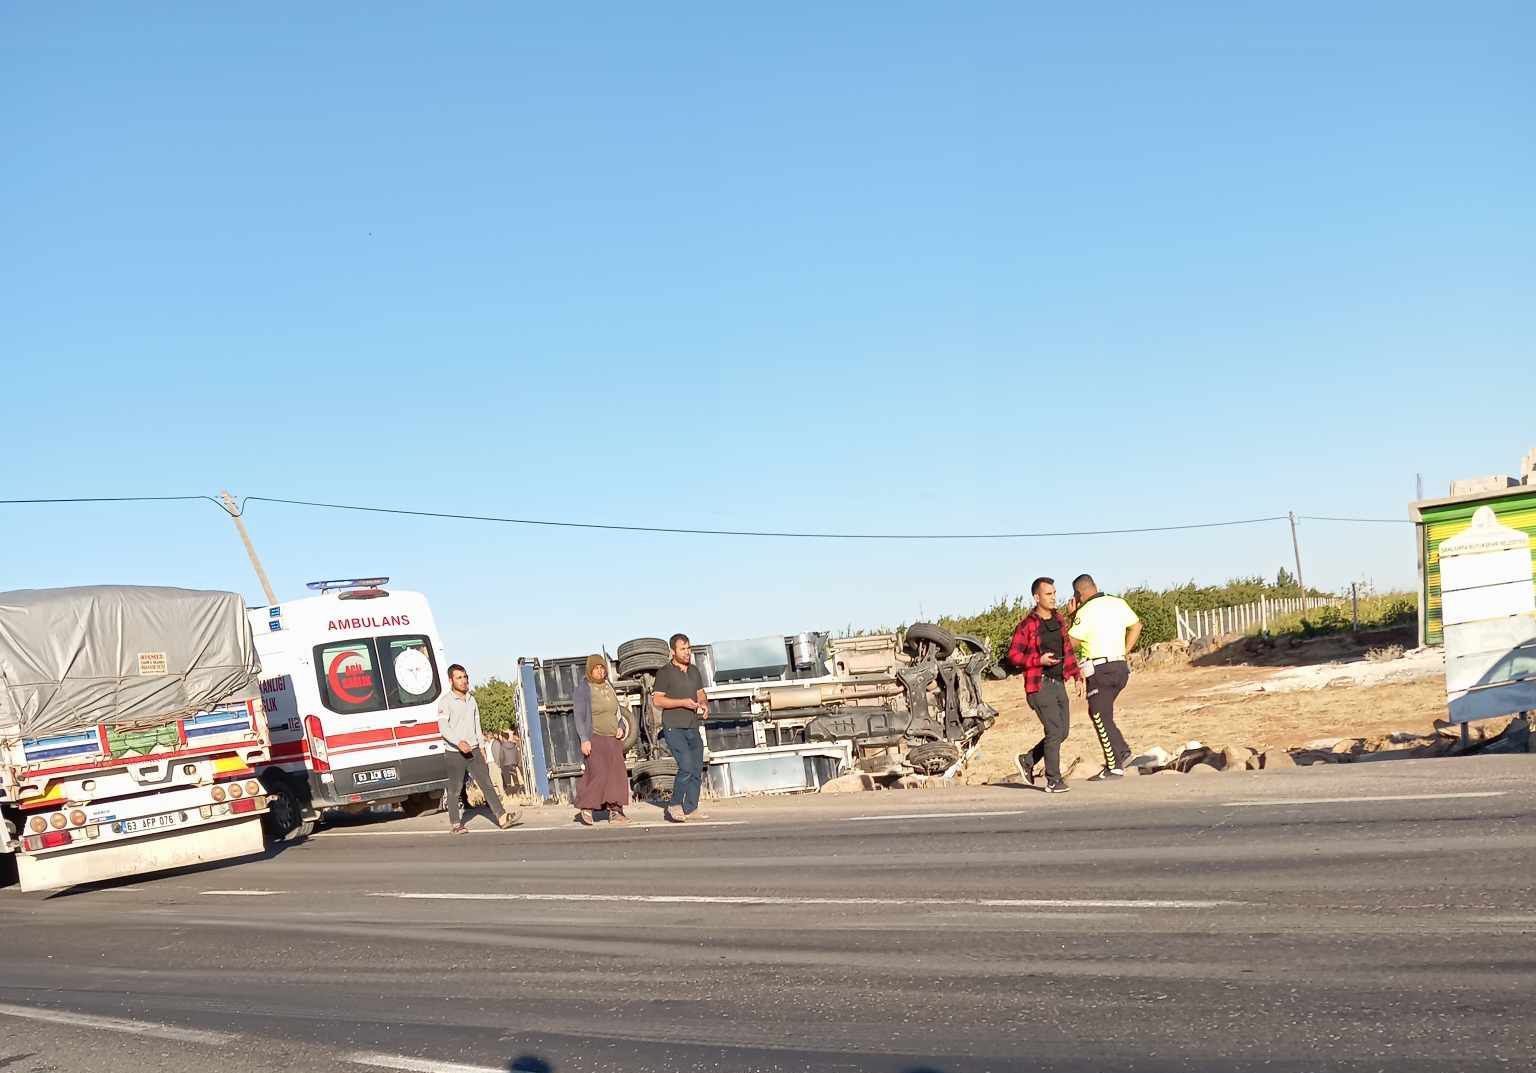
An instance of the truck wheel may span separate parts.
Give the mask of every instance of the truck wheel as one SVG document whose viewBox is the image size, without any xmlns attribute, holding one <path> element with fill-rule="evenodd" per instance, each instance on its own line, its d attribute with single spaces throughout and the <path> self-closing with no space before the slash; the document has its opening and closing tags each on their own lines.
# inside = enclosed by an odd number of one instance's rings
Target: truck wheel
<svg viewBox="0 0 1536 1073">
<path fill-rule="evenodd" d="M 906 757 L 907 761 L 918 773 L 930 775 L 941 774 L 961 758 L 961 753 L 958 747 L 946 741 L 924 743 L 909 750 Z"/>
<path fill-rule="evenodd" d="M 952 653 L 957 643 L 956 637 L 947 630 L 935 624 L 929 623 L 915 623 L 907 628 L 904 638 L 904 645 L 909 652 L 916 653 L 920 643 L 927 642 L 935 647 L 938 659 L 945 659 Z"/>
<path fill-rule="evenodd" d="M 637 779 L 643 778 L 674 777 L 677 772 L 677 763 L 674 758 L 667 756 L 637 762 L 633 768 L 633 777 Z"/>
<path fill-rule="evenodd" d="M 621 663 L 629 657 L 642 652 L 657 654 L 670 658 L 670 652 L 666 639 L 651 637 L 634 638 L 619 645 L 616 652 L 616 660 Z"/>
<path fill-rule="evenodd" d="M 974 635 L 964 634 L 955 634 L 954 639 L 961 646 L 973 653 L 991 655 L 991 647 L 986 641 Z"/>
<path fill-rule="evenodd" d="M 654 673 L 667 663 L 670 657 L 660 653 L 644 651 L 629 655 L 618 662 L 618 674 L 621 679 L 634 679 L 645 673 Z"/>
<path fill-rule="evenodd" d="M 673 790 L 675 776 L 669 775 L 644 776 L 636 782 L 634 789 L 634 795 L 637 800 L 648 801 L 656 801 L 669 797 Z"/>
</svg>

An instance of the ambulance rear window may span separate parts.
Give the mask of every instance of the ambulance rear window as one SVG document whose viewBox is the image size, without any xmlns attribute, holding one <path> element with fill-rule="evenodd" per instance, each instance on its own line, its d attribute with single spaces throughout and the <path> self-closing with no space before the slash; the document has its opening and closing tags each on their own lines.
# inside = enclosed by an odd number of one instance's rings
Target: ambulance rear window
<svg viewBox="0 0 1536 1073">
<path fill-rule="evenodd" d="M 372 639 L 357 639 L 314 647 L 315 665 L 321 698 L 326 708 L 339 714 L 358 714 L 382 710 L 386 707 L 384 690 L 379 680 L 375 645 Z"/>
<path fill-rule="evenodd" d="M 428 638 L 422 635 L 403 635 L 399 636 L 380 636 L 376 640 L 388 704 L 390 709 L 430 703 L 436 700 L 441 691 L 440 680 L 434 652 Z"/>
</svg>

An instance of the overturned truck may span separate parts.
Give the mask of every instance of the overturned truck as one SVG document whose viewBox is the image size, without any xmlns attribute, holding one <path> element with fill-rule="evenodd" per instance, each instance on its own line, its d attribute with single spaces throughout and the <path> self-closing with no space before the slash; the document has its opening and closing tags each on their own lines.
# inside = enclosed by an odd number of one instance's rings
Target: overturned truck
<svg viewBox="0 0 1536 1073">
<path fill-rule="evenodd" d="M 813 790 L 851 767 L 938 776 L 957 770 L 998 714 L 982 697 L 982 680 L 1003 675 L 986 640 L 920 622 L 899 633 L 836 638 L 820 631 L 693 645 L 710 703 L 710 718 L 699 728 L 706 745 L 706 788 L 716 796 Z M 541 796 L 570 798 L 583 768 L 572 700 L 586 657 L 521 661 L 520 713 L 527 727 L 532 780 Z M 632 787 L 639 798 L 669 794 L 677 767 L 660 736 L 660 720 L 649 703 L 655 674 L 670 657 L 665 639 L 637 638 L 621 644 L 610 659 L 610 675 L 621 695 Z"/>
</svg>

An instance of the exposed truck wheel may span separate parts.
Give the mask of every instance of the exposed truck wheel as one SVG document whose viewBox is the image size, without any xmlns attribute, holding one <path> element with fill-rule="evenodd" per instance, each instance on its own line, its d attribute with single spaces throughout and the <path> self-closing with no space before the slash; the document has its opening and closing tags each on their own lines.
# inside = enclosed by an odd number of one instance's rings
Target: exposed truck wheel
<svg viewBox="0 0 1536 1073">
<path fill-rule="evenodd" d="M 944 628 L 930 623 L 915 623 L 907 628 L 904 638 L 904 645 L 908 651 L 916 654 L 920 644 L 925 642 L 933 646 L 939 659 L 947 658 L 955 649 L 957 642 L 956 637 Z"/>
<path fill-rule="evenodd" d="M 645 651 L 629 655 L 618 662 L 618 676 L 623 679 L 634 679 L 646 673 L 654 673 L 667 663 L 670 658 L 667 654 Z"/>
<path fill-rule="evenodd" d="M 990 657 L 992 652 L 990 644 L 986 641 L 974 635 L 964 634 L 955 634 L 954 639 L 961 647 L 974 653 L 986 654 Z"/>
<path fill-rule="evenodd" d="M 670 797 L 674 787 L 675 775 L 656 775 L 637 780 L 634 786 L 634 795 L 637 800 L 648 801 L 656 801 Z"/>
<path fill-rule="evenodd" d="M 667 756 L 637 762 L 632 771 L 632 777 L 636 779 L 663 776 L 671 777 L 677 774 L 677 763 L 674 758 Z"/>
<path fill-rule="evenodd" d="M 961 758 L 960 748 L 948 742 L 933 742 L 917 746 L 909 750 L 906 757 L 907 761 L 918 773 L 930 775 L 941 774 Z"/>
<path fill-rule="evenodd" d="M 621 663 L 629 657 L 643 652 L 648 653 L 659 654 L 665 657 L 670 657 L 669 647 L 665 639 L 652 637 L 634 638 L 619 645 L 616 652 L 616 660 Z"/>
<path fill-rule="evenodd" d="M 622 705 L 618 716 L 620 729 L 623 733 L 623 746 L 626 753 L 634 748 L 638 740 L 639 734 L 638 721 Z"/>
</svg>

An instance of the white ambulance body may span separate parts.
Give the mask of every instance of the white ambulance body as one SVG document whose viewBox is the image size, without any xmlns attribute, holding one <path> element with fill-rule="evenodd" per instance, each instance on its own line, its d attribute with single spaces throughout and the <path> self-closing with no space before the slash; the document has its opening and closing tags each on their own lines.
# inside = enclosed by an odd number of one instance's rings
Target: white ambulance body
<svg viewBox="0 0 1536 1073">
<path fill-rule="evenodd" d="M 318 595 L 249 611 L 264 675 L 260 686 L 271 738 L 271 760 L 257 772 L 272 795 L 273 821 L 279 835 L 296 828 L 307 831 L 323 810 L 400 802 L 409 816 L 435 807 L 446 784 L 444 749 L 437 722 L 436 702 L 448 685 L 441 644 L 428 602 L 420 592 L 386 591 L 387 577 L 310 583 Z"/>
</svg>

